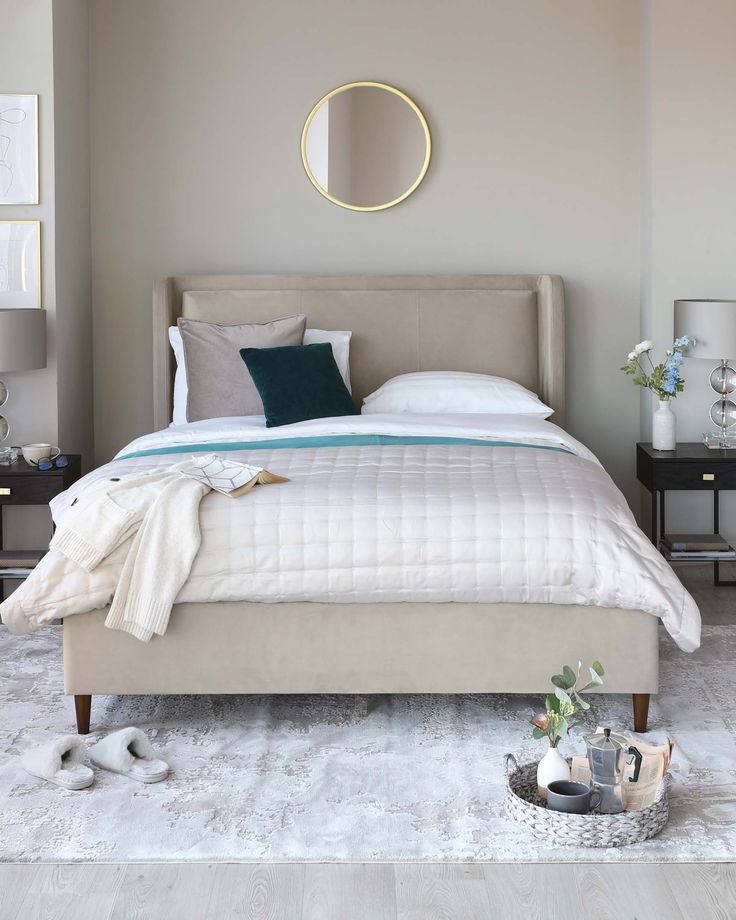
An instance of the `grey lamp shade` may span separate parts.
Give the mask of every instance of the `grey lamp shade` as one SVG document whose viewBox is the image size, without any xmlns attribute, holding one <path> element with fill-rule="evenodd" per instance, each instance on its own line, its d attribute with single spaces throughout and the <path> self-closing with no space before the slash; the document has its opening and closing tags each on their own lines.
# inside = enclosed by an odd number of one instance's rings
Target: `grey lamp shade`
<svg viewBox="0 0 736 920">
<path fill-rule="evenodd" d="M 718 360 L 736 357 L 736 300 L 675 300 L 674 305 L 674 325 L 675 337 L 689 335 L 696 339 L 696 345 L 686 351 L 685 356 L 689 358 L 700 358 Z"/>
<path fill-rule="evenodd" d="M 37 308 L 30 309 L 0 309 L 0 372 L 22 371 L 46 367 L 46 310 Z"/>
</svg>

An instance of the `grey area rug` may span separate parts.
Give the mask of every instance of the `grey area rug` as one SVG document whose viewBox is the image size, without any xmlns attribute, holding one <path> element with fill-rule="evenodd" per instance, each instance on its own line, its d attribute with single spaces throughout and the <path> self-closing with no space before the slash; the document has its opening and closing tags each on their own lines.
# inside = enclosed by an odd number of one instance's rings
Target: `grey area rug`
<svg viewBox="0 0 736 920">
<path fill-rule="evenodd" d="M 651 729 L 669 731 L 676 741 L 669 825 L 657 839 L 622 850 L 545 847 L 503 815 L 503 755 L 510 750 L 529 760 L 542 755 L 541 745 L 530 740 L 526 721 L 539 704 L 534 698 L 492 695 L 361 697 L 98 697 L 93 704 L 93 726 L 107 731 L 133 724 L 145 729 L 174 770 L 168 781 L 147 787 L 101 771 L 90 790 L 65 792 L 24 774 L 19 756 L 30 747 L 73 730 L 72 702 L 61 694 L 61 630 L 51 627 L 33 636 L 15 638 L 0 630 L 0 861 L 304 860 L 329 861 L 411 860 L 574 861 L 658 861 L 733 860 L 736 851 L 736 627 L 704 627 L 702 650 L 691 656 L 680 653 L 663 633 L 661 694 L 653 704 Z M 630 727 L 630 698 L 600 697 L 594 713 L 601 724 Z M 566 752 L 584 751 L 580 737 Z"/>
</svg>

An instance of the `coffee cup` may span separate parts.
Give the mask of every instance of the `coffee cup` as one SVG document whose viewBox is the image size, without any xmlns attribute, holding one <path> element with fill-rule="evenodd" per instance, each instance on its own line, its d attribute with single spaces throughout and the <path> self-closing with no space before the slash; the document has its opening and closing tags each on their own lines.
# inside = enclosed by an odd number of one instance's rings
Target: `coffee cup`
<svg viewBox="0 0 736 920">
<path fill-rule="evenodd" d="M 601 800 L 601 791 L 596 787 L 590 788 L 587 784 L 566 780 L 557 780 L 550 783 L 547 788 L 547 807 L 553 810 L 571 814 L 587 814 L 599 807 Z"/>
<path fill-rule="evenodd" d="M 30 465 L 37 466 L 40 461 L 47 458 L 52 460 L 59 456 L 61 452 L 59 447 L 44 443 L 24 444 L 21 449 L 24 460 Z"/>
</svg>

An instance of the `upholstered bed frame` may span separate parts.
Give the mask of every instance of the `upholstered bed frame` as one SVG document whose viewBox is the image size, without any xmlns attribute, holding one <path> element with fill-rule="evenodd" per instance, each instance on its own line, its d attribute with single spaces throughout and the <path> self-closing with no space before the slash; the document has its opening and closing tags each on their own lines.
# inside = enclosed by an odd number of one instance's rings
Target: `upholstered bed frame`
<svg viewBox="0 0 736 920">
<path fill-rule="evenodd" d="M 658 690 L 658 620 L 645 612 L 577 606 L 525 604 L 394 604 L 250 603 L 177 604 L 166 635 L 145 645 L 126 634 L 104 628 L 107 610 L 71 617 L 64 623 L 65 691 L 75 696 L 79 732 L 88 733 L 92 694 L 366 693 L 548 692 L 550 674 L 564 663 L 605 657 L 607 692 L 634 693 L 634 728 L 645 731 L 649 694 Z M 244 276 L 175 276 L 155 283 L 153 306 L 154 421 L 157 429 L 168 426 L 171 416 L 174 364 L 166 330 L 181 316 L 224 322 L 261 322 L 304 311 L 312 328 L 353 330 L 350 360 L 353 391 L 357 402 L 393 375 L 419 370 L 459 370 L 493 373 L 514 379 L 537 392 L 556 411 L 552 421 L 564 426 L 565 394 L 564 353 L 564 296 L 561 278 L 549 275 L 391 276 Z"/>
</svg>

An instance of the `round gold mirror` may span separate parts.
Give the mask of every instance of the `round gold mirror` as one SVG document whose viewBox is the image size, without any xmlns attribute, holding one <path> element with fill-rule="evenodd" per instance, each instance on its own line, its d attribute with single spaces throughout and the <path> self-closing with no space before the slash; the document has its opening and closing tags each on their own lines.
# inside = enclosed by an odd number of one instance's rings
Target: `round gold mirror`
<svg viewBox="0 0 736 920">
<path fill-rule="evenodd" d="M 302 133 L 301 150 L 304 167 L 310 180 L 317 190 L 334 204 L 357 211 L 374 211 L 388 208 L 404 200 L 418 187 L 427 172 L 432 144 L 426 119 L 412 99 L 395 87 L 375 82 L 355 82 L 338 87 L 320 99 L 309 114 Z"/>
</svg>

